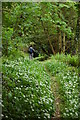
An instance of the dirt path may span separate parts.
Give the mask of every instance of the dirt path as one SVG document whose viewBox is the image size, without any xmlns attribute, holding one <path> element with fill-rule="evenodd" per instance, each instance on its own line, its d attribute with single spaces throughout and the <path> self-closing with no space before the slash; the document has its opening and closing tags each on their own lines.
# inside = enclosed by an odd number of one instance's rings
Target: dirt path
<svg viewBox="0 0 80 120">
<path fill-rule="evenodd" d="M 49 75 L 51 80 L 51 91 L 52 91 L 55 98 L 54 104 L 55 108 L 54 118 L 53 116 L 52 120 L 60 120 L 61 116 L 60 115 L 60 103 L 61 105 L 60 100 L 59 89 L 59 85 L 55 77 L 50 74 L 46 67 L 44 63 L 46 62 L 43 62 L 44 68 L 45 66 L 46 71 Z"/>
<path fill-rule="evenodd" d="M 51 76 L 51 89 L 54 95 L 55 99 L 54 103 L 56 111 L 55 109 L 55 111 L 54 116 L 52 120 L 56 120 L 54 119 L 59 120 L 60 120 L 60 116 L 61 118 L 60 113 L 60 99 L 59 90 L 59 86 L 57 82 L 55 77 Z"/>
</svg>

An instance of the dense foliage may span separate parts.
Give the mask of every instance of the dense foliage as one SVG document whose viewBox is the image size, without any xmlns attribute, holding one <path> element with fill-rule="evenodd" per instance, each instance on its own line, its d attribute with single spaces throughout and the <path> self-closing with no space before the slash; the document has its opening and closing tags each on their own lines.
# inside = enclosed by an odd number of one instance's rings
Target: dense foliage
<svg viewBox="0 0 80 120">
<path fill-rule="evenodd" d="M 43 65 L 42 65 L 38 62 L 30 61 L 26 58 L 20 58 L 18 59 L 13 61 L 9 60 L 4 60 L 3 63 L 3 119 L 10 120 L 17 120 L 21 119 L 23 120 L 28 119 L 26 120 L 35 119 L 49 119 L 52 115 L 54 112 L 54 108 L 53 104 L 54 98 L 50 89 L 50 79 L 45 70 Z"/>
<path fill-rule="evenodd" d="M 22 45 L 26 52 L 27 51 L 26 49 L 30 42 L 34 42 L 35 44 L 35 49 L 36 49 L 40 52 L 38 53 L 53 54 L 60 52 L 76 54 L 78 50 L 78 41 L 76 37 L 77 15 L 78 17 L 77 10 L 77 3 L 75 2 L 70 2 L 72 3 L 67 2 L 63 3 L 52 2 L 45 2 L 23 3 L 14 3 L 16 2 L 10 3 L 6 2 L 2 4 L 3 8 L 3 12 L 2 16 L 3 22 L 3 29 L 2 27 L 3 35 L 3 54 L 7 55 L 8 56 L 11 52 L 11 50 L 18 48 L 16 49 L 20 49 Z"/>
<path fill-rule="evenodd" d="M 78 82 L 79 84 L 78 77 L 78 72 L 77 68 L 73 67 L 72 66 L 65 63 L 63 61 L 67 60 L 65 61 L 68 63 L 70 61 L 70 57 L 72 56 L 68 55 L 66 56 L 62 55 L 58 55 L 60 54 L 56 55 L 54 58 L 52 55 L 51 61 L 47 62 L 45 63 L 47 64 L 45 64 L 49 72 L 54 76 L 56 76 L 57 81 L 59 84 L 59 91 L 58 91 L 60 95 L 60 98 L 62 102 L 61 109 L 61 113 L 63 117 L 68 118 L 78 118 L 78 101 L 79 103 L 78 94 L 79 94 L 78 87 Z M 75 61 L 76 60 L 76 56 L 74 56 Z M 65 60 L 64 59 L 65 57 Z"/>
<path fill-rule="evenodd" d="M 78 3 L 76 2 L 19 2 L 2 2 L 2 22 L 3 20 L 2 29 L 2 55 L 3 61 L 0 59 L 3 65 L 2 67 L 3 87 L 3 104 L 2 102 L 3 110 L 3 120 L 26 120 L 34 119 L 32 120 L 41 119 L 50 119 L 50 117 L 55 115 L 54 102 L 55 97 L 51 90 L 51 77 L 55 77 L 57 82 L 59 85 L 59 91 L 61 102 L 62 102 L 60 111 L 63 118 L 78 118 L 78 82 L 79 84 L 78 77 L 78 72 L 77 68 L 80 62 L 77 55 L 79 52 L 79 45 L 78 47 L 79 39 L 79 19 L 78 14 L 80 13 L 78 10 Z M 32 60 L 29 60 L 27 55 L 28 49 L 31 44 L 39 55 L 40 56 Z M 43 60 L 45 62 L 39 62 Z M 46 60 L 50 58 L 50 60 Z"/>
</svg>

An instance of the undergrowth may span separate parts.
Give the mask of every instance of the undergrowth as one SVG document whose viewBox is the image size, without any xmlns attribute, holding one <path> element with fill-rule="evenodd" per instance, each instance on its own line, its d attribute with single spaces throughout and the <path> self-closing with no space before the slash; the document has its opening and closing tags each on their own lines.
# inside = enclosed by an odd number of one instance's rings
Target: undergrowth
<svg viewBox="0 0 80 120">
<path fill-rule="evenodd" d="M 71 66 L 71 64 L 68 64 L 72 61 L 70 60 L 71 56 L 69 55 L 70 56 L 63 55 L 59 55 L 59 54 L 55 56 L 53 56 L 52 55 L 51 60 L 45 62 L 45 65 L 47 69 L 51 74 L 51 75 L 56 77 L 56 81 L 58 82 L 59 86 L 59 90 L 60 98 L 62 103 L 60 107 L 61 107 L 61 113 L 62 117 L 67 118 L 77 118 L 78 116 L 78 93 L 79 95 L 78 90 L 78 69 L 75 67 Z M 73 57 L 76 62 L 77 57 Z"/>
<path fill-rule="evenodd" d="M 54 57 L 56 60 L 66 63 L 69 65 L 76 67 L 78 66 L 79 62 L 79 60 L 78 55 L 71 56 L 70 54 L 64 55 L 66 54 L 56 54 Z M 53 56 L 52 57 L 53 59 Z"/>
<path fill-rule="evenodd" d="M 7 59 L 3 60 L 3 65 L 2 69 L 3 75 L 3 119 L 10 120 L 16 120 L 20 119 L 24 120 L 37 119 L 50 119 L 50 118 L 54 112 L 54 106 L 53 108 L 54 99 L 53 95 L 51 91 L 50 84 L 50 79 L 45 70 L 43 65 L 37 61 L 37 62 L 32 60 L 28 60 L 28 59 L 26 56 L 25 58 L 21 57 L 13 61 Z"/>
</svg>

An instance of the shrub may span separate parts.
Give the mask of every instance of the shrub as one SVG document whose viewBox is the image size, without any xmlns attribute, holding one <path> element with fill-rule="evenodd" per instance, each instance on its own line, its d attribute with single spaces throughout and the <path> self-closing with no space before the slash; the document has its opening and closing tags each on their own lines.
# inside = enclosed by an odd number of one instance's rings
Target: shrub
<svg viewBox="0 0 80 120">
<path fill-rule="evenodd" d="M 54 56 L 56 60 L 64 62 L 72 66 L 73 66 L 77 67 L 79 62 L 78 56 L 77 55 L 73 56 L 72 56 L 69 54 L 66 55 L 62 54 L 57 54 Z M 52 57 L 54 60 L 53 56 Z"/>
<path fill-rule="evenodd" d="M 69 59 L 68 64 L 71 64 L 69 65 L 73 66 L 77 67 L 78 65 L 78 56 L 73 56 Z"/>
</svg>

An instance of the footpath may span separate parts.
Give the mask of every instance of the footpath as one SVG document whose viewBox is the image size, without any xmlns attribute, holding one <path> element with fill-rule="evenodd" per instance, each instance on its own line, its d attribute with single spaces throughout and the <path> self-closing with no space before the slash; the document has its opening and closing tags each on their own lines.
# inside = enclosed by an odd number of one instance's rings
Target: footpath
<svg viewBox="0 0 80 120">
<path fill-rule="evenodd" d="M 54 100 L 54 104 L 55 110 L 54 117 L 51 118 L 51 120 L 61 120 L 60 109 L 60 104 L 61 104 L 59 90 L 59 85 L 55 77 L 51 75 L 51 74 L 47 69 L 45 65 L 45 62 L 50 61 L 49 60 L 41 62 L 44 66 L 46 71 L 50 77 L 51 81 L 51 90 L 53 94 L 55 99 Z"/>
</svg>

